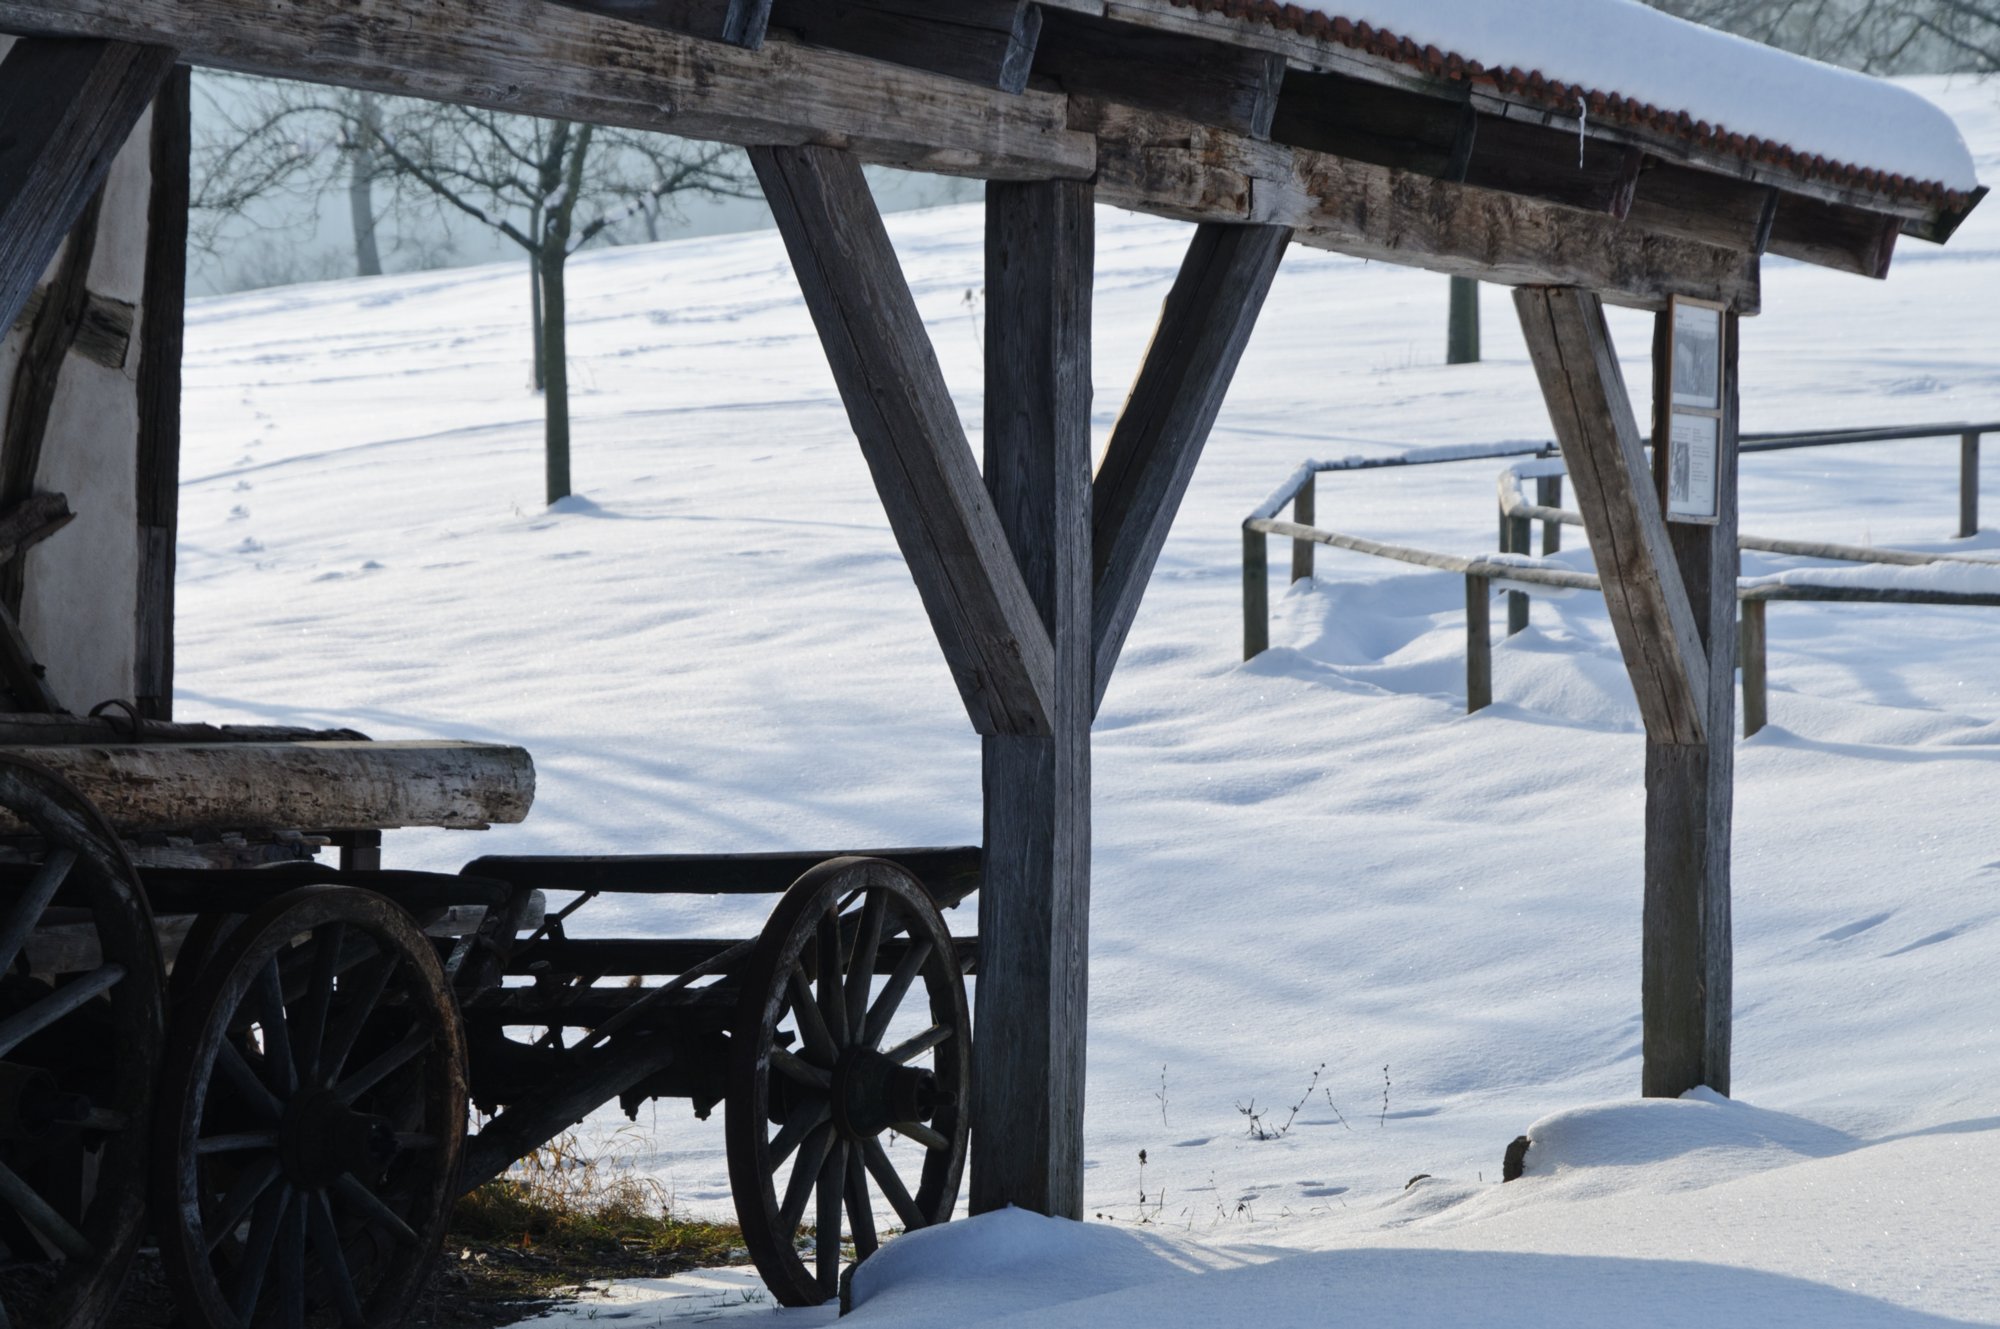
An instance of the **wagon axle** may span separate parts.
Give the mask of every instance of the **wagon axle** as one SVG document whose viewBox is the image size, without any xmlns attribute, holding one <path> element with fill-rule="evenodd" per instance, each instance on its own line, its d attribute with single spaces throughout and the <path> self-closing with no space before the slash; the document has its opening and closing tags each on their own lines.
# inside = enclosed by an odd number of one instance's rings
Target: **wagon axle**
<svg viewBox="0 0 2000 1329">
<path fill-rule="evenodd" d="M 930 1122 L 937 1113 L 957 1106 L 957 1095 L 941 1086 L 935 1073 L 927 1068 L 910 1068 L 889 1055 L 861 1045 L 847 1049 L 833 1073 L 830 1093 L 833 1122 L 837 1130 L 851 1142 L 874 1136 L 889 1128 L 914 1137 L 919 1133 L 907 1128 Z"/>
<path fill-rule="evenodd" d="M 317 1191 L 331 1186 L 347 1173 L 370 1185 L 379 1184 L 400 1152 L 394 1127 L 387 1117 L 353 1110 L 332 1090 L 311 1090 L 290 1101 L 278 1131 L 278 1154 L 284 1180 L 300 1190 Z"/>
<path fill-rule="evenodd" d="M 44 1069 L 0 1063 L 0 1139 L 27 1141 L 42 1139 L 57 1127 L 87 1125 L 94 1117 L 94 1106 L 87 1095 L 64 1092 L 53 1075 Z"/>
</svg>

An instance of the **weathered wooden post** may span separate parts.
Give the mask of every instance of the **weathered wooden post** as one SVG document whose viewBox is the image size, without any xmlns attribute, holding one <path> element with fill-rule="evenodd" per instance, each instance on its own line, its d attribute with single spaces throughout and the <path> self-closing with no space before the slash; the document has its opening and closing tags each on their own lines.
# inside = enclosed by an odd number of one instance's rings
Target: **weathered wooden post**
<svg viewBox="0 0 2000 1329">
<path fill-rule="evenodd" d="M 1316 518 L 1316 473 L 1309 471 L 1293 502 L 1293 520 L 1300 525 L 1313 526 Z M 1310 580 L 1314 573 L 1314 558 L 1315 542 L 1308 540 L 1293 540 L 1291 581 Z"/>
<path fill-rule="evenodd" d="M 1269 648 L 1268 571 L 1268 552 L 1264 533 L 1246 527 L 1243 532 L 1243 658 L 1249 661 Z"/>
<path fill-rule="evenodd" d="M 1731 859 L 1738 605 L 1737 404 L 1738 315 L 1728 310 L 1721 318 L 1721 409 L 1716 452 L 1716 518 L 1713 524 L 1666 523 L 1675 558 L 1706 657 L 1691 662 L 1707 671 L 1704 741 L 1686 744 L 1648 737 L 1645 908 L 1642 1004 L 1644 1015 L 1643 1093 L 1671 1098 L 1701 1084 L 1727 1095 L 1730 1085 L 1732 956 Z M 1662 510 L 1667 506 L 1673 406 L 1671 396 L 1674 337 L 1671 311 L 1656 316 L 1653 352 L 1653 433 L 1656 492 Z"/>
<path fill-rule="evenodd" d="M 1093 268 L 1093 188 L 1086 182 L 990 183 L 987 188 L 985 482 L 1056 654 L 1047 734 L 987 734 L 983 741 L 986 858 L 979 907 L 982 950 L 977 988 L 971 1206 L 978 1213 L 1012 1204 L 1055 1216 L 1082 1218 L 1082 1147 L 1090 844 L 1090 728 L 1093 715 L 1092 588 L 1091 292 Z"/>
<path fill-rule="evenodd" d="M 1979 533 L 1980 433 L 1968 432 L 1961 436 L 1960 465 L 1960 517 L 1958 534 L 1960 538 L 1968 538 Z"/>
<path fill-rule="evenodd" d="M 1467 647 L 1467 714 L 1474 713 L 1490 705 L 1492 700 L 1492 654 L 1490 636 L 1490 581 L 1486 577 L 1470 574 L 1465 578 Z"/>
<path fill-rule="evenodd" d="M 1720 418 L 1716 427 L 1716 521 L 1710 526 L 1665 520 L 1664 475 L 1649 463 L 1597 296 L 1574 288 L 1522 287 L 1515 294 L 1521 322 L 1597 561 L 1606 603 L 1648 735 L 1643 968 L 1643 1093 L 1673 1097 L 1701 1084 L 1726 1093 L 1729 1087 L 1731 984 L 1729 868 L 1734 696 L 1736 543 L 1736 315 L 1725 313 L 1719 330 Z M 1672 332 L 1663 315 L 1655 341 L 1656 429 L 1666 430 L 1672 406 L 1664 387 L 1671 366 Z M 1657 435 L 1663 457 L 1670 451 L 1663 431 Z"/>
<path fill-rule="evenodd" d="M 1530 619 L 1530 596 L 1519 590 L 1508 592 L 1508 613 L 1507 636 L 1516 635 L 1528 627 Z M 1509 538 L 1508 546 L 1511 552 L 1526 556 L 1531 554 L 1531 521 L 1526 517 L 1513 517 L 1508 520 Z"/>
<path fill-rule="evenodd" d="M 1766 630 L 1768 601 L 1747 599 L 1742 604 L 1740 649 L 1743 699 L 1743 734 L 1747 739 L 1766 726 L 1768 711 L 1767 646 Z"/>
<path fill-rule="evenodd" d="M 1560 475 L 1540 477 L 1537 482 L 1537 503 L 1545 507 L 1561 508 L 1563 494 L 1563 480 Z M 1545 519 L 1542 529 L 1542 557 L 1549 557 L 1560 550 L 1562 523 L 1555 519 Z"/>
</svg>

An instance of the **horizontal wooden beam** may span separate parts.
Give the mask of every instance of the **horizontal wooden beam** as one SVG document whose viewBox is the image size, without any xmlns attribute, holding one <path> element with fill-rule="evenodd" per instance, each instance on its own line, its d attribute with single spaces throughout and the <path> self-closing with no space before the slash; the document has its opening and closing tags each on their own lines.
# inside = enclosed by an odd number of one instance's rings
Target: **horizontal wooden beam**
<svg viewBox="0 0 2000 1329">
<path fill-rule="evenodd" d="M 975 459 L 929 338 L 857 159 L 835 149 L 759 147 L 750 153 L 878 492 L 975 729 L 984 734 L 1048 734 L 1053 713 L 1055 656 L 1050 634 L 1032 598 Z"/>
<path fill-rule="evenodd" d="M 776 0 L 772 22 L 809 45 L 824 46 L 952 77 L 1013 93 L 1026 88 L 1042 26 L 1042 10 L 1028 0 Z"/>
<path fill-rule="evenodd" d="M 1653 473 L 1597 296 L 1574 288 L 1525 287 L 1514 292 L 1517 312 L 1586 526 L 1607 608 L 1650 740 L 1665 744 L 1699 744 L 1705 740 L 1709 695 L 1709 661 L 1656 492 Z"/>
<path fill-rule="evenodd" d="M 755 49 L 762 45 L 773 0 L 551 0 L 568 7 L 699 38 Z"/>
<path fill-rule="evenodd" d="M 11 329 L 51 261 L 173 65 L 174 52 L 156 46 L 91 40 L 50 39 L 17 41 L 0 61 L 0 335 Z"/>
<path fill-rule="evenodd" d="M 433 826 L 475 828 L 524 820 L 532 803 L 535 785 L 533 763 L 524 749 L 492 744 L 438 741 L 384 742 L 333 742 L 282 743 L 106 744 L 0 747 L 0 754 L 38 762 L 74 784 L 119 832 L 282 829 L 337 830 Z M 0 834 L 21 834 L 26 828 L 0 813 Z"/>
<path fill-rule="evenodd" d="M 534 0 L 294 0 L 280 11 L 235 0 L 0 0 L 0 31 L 160 42 L 175 46 L 191 64 L 475 105 L 498 111 L 572 119 L 740 144 L 818 144 L 843 147 L 863 160 L 944 174 L 1000 179 L 1089 178 L 1094 169 L 1094 145 L 1066 127 L 1064 98 L 1032 90 L 1016 95 L 840 52 L 769 40 L 756 52 Z"/>
<path fill-rule="evenodd" d="M 1320 152 L 1220 132 L 1174 117 L 1101 102 L 1078 101 L 1072 123 L 1099 136 L 1100 200 L 1193 221 L 1225 220 L 1291 226 L 1302 244 L 1509 285 L 1572 285 L 1596 291 L 1613 303 L 1658 311 L 1672 294 L 1715 300 L 1748 314 L 1759 307 L 1759 265 L 1756 256 L 1694 241 L 1648 234 L 1605 214 L 1452 182 Z"/>
</svg>

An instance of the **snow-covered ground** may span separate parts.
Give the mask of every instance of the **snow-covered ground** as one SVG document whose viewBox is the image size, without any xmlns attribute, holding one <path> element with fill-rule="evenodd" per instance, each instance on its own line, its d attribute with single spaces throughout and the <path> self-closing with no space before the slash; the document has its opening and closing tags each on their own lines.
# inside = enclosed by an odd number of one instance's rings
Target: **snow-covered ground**
<svg viewBox="0 0 2000 1329">
<path fill-rule="evenodd" d="M 1087 1144 L 1089 1230 L 995 1215 L 892 1245 L 860 1281 L 859 1324 L 1537 1324 L 2000 1324 L 2000 821 L 2000 611 L 1780 604 L 1770 610 L 1772 726 L 1738 749 L 1735 1101 L 1638 1102 L 1642 735 L 1599 599 L 1537 601 L 1530 631 L 1495 648 L 1495 706 L 1464 716 L 1461 581 L 1323 549 L 1316 583 L 1274 590 L 1273 651 L 1239 661 L 1239 521 L 1304 458 L 1548 435 L 1506 294 L 1487 291 L 1485 363 L 1443 367 L 1443 279 L 1298 249 L 1288 258 L 1160 565 L 1097 725 Z M 477 853 L 707 851 L 976 842 L 979 753 L 857 452 L 778 240 L 767 232 L 586 256 L 571 271 L 578 497 L 545 511 L 520 274 L 510 267 L 288 289 L 203 302 L 191 310 L 181 543 L 179 704 L 184 717 L 353 724 L 381 737 L 444 735 L 521 742 L 537 756 L 541 797 L 525 826 L 390 836 L 391 864 L 451 869 Z M 2000 208 L 1988 206 L 1943 250 L 1907 243 L 1886 285 L 1771 260 L 1763 316 L 1744 324 L 1746 429 L 2000 419 Z M 1758 533 L 1957 549 L 1954 440 L 1751 457 L 1743 471 L 1744 528 Z M 1495 461 L 1321 480 L 1323 525 L 1465 554 L 1493 547 Z M 1109 431 L 1187 237 L 1186 227 L 1104 211 L 1098 228 L 1096 426 Z M 974 441 L 980 426 L 980 214 L 960 209 L 895 217 L 890 224 Z M 728 1212 L 721 1129 L 665 1102 L 615 1142 L 694 1210 Z M 622 1290 L 575 1313 L 642 1324 L 770 1310 L 741 1271 Z M 728 898 L 601 901 L 576 934 L 749 935 L 763 903 Z M 2000 177 L 2000 85 L 1922 83 L 1959 119 L 1988 179 Z M 1645 384 L 1646 318 L 1613 312 L 1630 383 Z M 1527 1178 L 1499 1187 L 1502 1148 L 1535 1122 Z M 1797 565 L 1750 555 L 1755 575 Z"/>
</svg>

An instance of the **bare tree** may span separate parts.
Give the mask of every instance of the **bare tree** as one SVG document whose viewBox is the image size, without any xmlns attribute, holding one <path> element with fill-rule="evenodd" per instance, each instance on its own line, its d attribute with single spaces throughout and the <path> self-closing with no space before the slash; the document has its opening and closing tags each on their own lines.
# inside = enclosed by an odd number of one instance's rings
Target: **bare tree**
<svg viewBox="0 0 2000 1329">
<path fill-rule="evenodd" d="M 198 149 L 196 206 L 208 223 L 197 235 L 211 238 L 220 219 L 242 215 L 254 200 L 290 195 L 316 199 L 336 187 L 347 191 L 358 272 L 380 272 L 378 225 L 387 215 L 396 218 L 398 242 L 444 213 L 470 219 L 520 247 L 529 262 L 534 388 L 544 393 L 548 502 L 571 493 L 566 326 L 566 264 L 584 246 L 631 229 L 657 239 L 660 223 L 685 195 L 748 196 L 754 189 L 740 152 L 730 148 L 578 123 L 507 116 L 473 108 L 292 85 L 262 84 L 238 96 Z"/>
<path fill-rule="evenodd" d="M 1876 73 L 1989 72 L 2000 70 L 2000 0 L 1647 0 L 1656 7 L 1702 23 L 1824 60 Z"/>
</svg>

